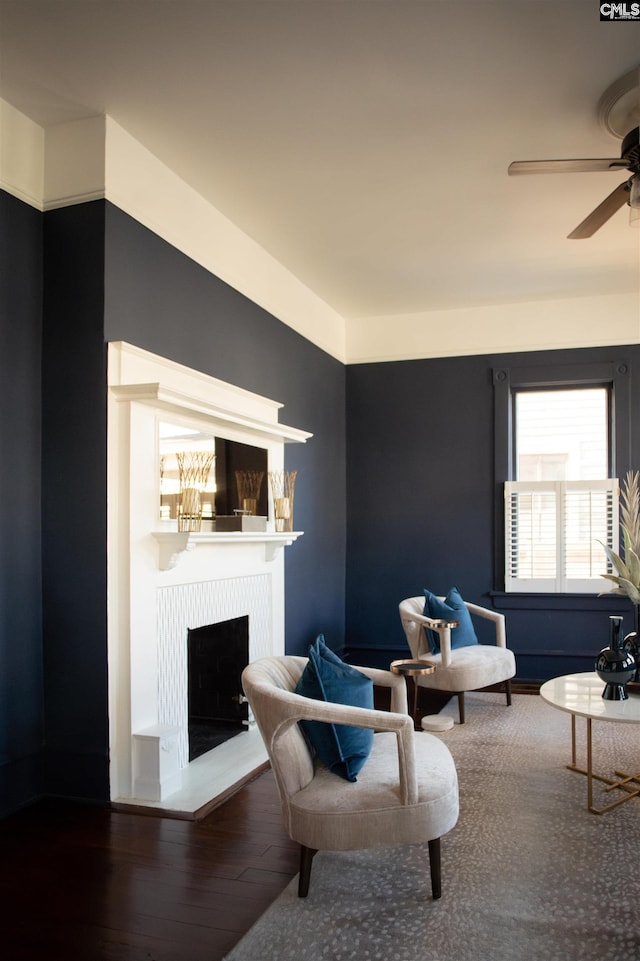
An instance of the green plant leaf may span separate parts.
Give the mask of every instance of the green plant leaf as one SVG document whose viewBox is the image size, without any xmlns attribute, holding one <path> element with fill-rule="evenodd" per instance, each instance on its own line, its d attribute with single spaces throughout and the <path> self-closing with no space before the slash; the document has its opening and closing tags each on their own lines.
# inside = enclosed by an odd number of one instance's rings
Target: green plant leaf
<svg viewBox="0 0 640 961">
<path fill-rule="evenodd" d="M 609 593 L 626 593 L 622 585 L 627 583 L 626 579 L 622 577 L 616 575 L 608 574 L 603 574 L 599 576 L 611 581 L 619 586 L 618 590 L 613 590 Z"/>
<path fill-rule="evenodd" d="M 629 537 L 631 549 L 640 557 L 640 471 L 628 471 L 621 485 L 620 492 L 620 515 L 622 528 L 627 531 Z"/>
<path fill-rule="evenodd" d="M 599 541 L 615 574 L 603 574 L 602 576 L 617 586 L 609 593 L 624 594 L 635 604 L 640 604 L 640 471 L 628 471 L 620 486 L 620 525 L 624 558 L 601 541 Z"/>
<path fill-rule="evenodd" d="M 609 547 L 601 541 L 598 541 L 603 548 L 611 564 L 617 571 L 620 576 L 628 577 L 629 573 L 625 563 L 620 556 Z"/>
<path fill-rule="evenodd" d="M 629 580 L 636 588 L 640 587 L 640 559 L 633 549 L 629 548 L 625 553 L 629 575 Z"/>
<path fill-rule="evenodd" d="M 640 589 L 630 581 L 625 579 L 621 579 L 621 586 L 631 601 L 636 604 L 640 604 Z"/>
<path fill-rule="evenodd" d="M 608 596 L 612 595 L 621 596 L 627 596 L 625 590 L 619 587 L 617 587 L 607 591 L 602 592 L 597 596 Z M 602 575 L 603 577 L 607 577 L 607 575 Z"/>
<path fill-rule="evenodd" d="M 603 574 L 602 577 L 611 581 L 618 586 L 607 593 L 627 596 L 633 603 L 640 604 L 640 590 L 628 580 L 614 575 Z"/>
</svg>

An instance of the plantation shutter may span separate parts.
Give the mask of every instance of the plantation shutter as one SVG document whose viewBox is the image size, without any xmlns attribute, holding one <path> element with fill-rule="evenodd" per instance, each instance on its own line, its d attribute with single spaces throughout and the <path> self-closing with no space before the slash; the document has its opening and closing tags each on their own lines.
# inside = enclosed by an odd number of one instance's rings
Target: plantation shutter
<svg viewBox="0 0 640 961">
<path fill-rule="evenodd" d="M 602 593 L 611 589 L 611 584 L 600 575 L 611 571 L 601 542 L 618 551 L 618 480 L 614 478 L 601 481 L 523 481 L 505 482 L 505 591 L 510 592 L 565 592 Z"/>
</svg>

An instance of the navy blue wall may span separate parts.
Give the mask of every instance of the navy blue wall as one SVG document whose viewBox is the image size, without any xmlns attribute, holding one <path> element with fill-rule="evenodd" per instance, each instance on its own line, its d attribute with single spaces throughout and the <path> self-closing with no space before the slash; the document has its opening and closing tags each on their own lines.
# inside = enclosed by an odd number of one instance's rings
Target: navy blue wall
<svg viewBox="0 0 640 961">
<path fill-rule="evenodd" d="M 349 366 L 347 370 L 347 467 L 348 485 L 347 640 L 353 658 L 382 664 L 407 650 L 397 611 L 401 599 L 422 594 L 423 587 L 443 595 L 455 583 L 468 600 L 506 612 L 508 642 L 518 656 L 518 678 L 538 680 L 575 670 L 593 670 L 593 655 L 608 642 L 608 614 L 627 612 L 626 630 L 632 629 L 631 610 L 627 600 L 580 596 L 540 597 L 504 595 L 495 575 L 493 534 L 495 520 L 493 367 L 591 363 L 616 360 L 623 356 L 640 369 L 640 346 L 595 349 L 435 359 Z M 640 467 L 640 417 L 631 417 L 631 465 Z M 640 411 L 640 385 L 631 372 L 631 411 Z"/>
<path fill-rule="evenodd" d="M 313 438 L 305 444 L 292 444 L 285 447 L 285 467 L 297 470 L 294 513 L 295 527 L 305 534 L 285 552 L 286 601 L 286 652 L 304 654 L 317 632 L 323 631 L 334 649 L 343 646 L 344 629 L 346 524 L 345 513 L 345 367 L 113 206 L 106 205 L 105 339 L 123 340 L 285 404 L 279 415 L 282 423 L 313 432 Z"/>
<path fill-rule="evenodd" d="M 108 738 L 106 616 L 106 354 L 103 333 L 104 293 L 104 204 L 99 201 L 49 212 L 44 217 L 44 267 L 42 495 L 43 623 L 46 738 L 44 790 L 46 794 L 95 799 L 108 799 Z"/>
<path fill-rule="evenodd" d="M 40 214 L 1 193 L 2 287 L 0 293 L 2 348 L 0 358 L 3 398 L 0 432 L 2 471 L 0 591 L 2 617 L 0 710 L 2 718 L 1 811 L 12 810 L 42 794 L 108 800 L 108 707 L 106 583 L 106 341 L 125 340 L 284 403 L 282 422 L 314 432 L 308 444 L 286 447 L 285 466 L 298 470 L 294 524 L 306 534 L 286 552 L 286 650 L 301 654 L 320 630 L 337 649 L 343 645 L 345 597 L 345 370 L 339 363 L 115 208 L 101 201 Z"/>
<path fill-rule="evenodd" d="M 40 793 L 41 752 L 43 733 L 40 525 L 40 458 L 41 434 L 40 411 L 41 381 L 40 373 L 42 297 L 42 216 L 35 210 L 0 191 L 0 814 L 13 809 Z"/>
</svg>

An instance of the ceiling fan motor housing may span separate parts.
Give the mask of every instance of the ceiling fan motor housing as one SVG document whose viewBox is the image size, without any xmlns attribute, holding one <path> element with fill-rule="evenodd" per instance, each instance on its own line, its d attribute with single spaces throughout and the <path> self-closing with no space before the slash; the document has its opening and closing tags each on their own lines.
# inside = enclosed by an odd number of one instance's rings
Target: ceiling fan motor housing
<svg viewBox="0 0 640 961">
<path fill-rule="evenodd" d="M 637 127 L 629 132 L 625 137 L 622 143 L 621 154 L 622 161 L 625 161 L 627 169 L 636 174 L 640 173 L 640 128 Z"/>
</svg>

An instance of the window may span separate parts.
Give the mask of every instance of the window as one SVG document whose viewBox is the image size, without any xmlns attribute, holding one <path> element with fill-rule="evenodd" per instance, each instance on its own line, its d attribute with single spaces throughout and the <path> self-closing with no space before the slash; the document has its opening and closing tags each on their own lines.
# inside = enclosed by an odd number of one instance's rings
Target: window
<svg viewBox="0 0 640 961">
<path fill-rule="evenodd" d="M 556 390 L 514 390 L 514 470 L 516 482 L 505 482 L 505 590 L 510 591 L 596 591 L 606 589 L 599 575 L 608 568 L 601 541 L 616 550 L 617 514 L 617 482 L 609 479 L 609 390 L 603 387 Z"/>
<path fill-rule="evenodd" d="M 610 441 L 609 412 L 609 391 L 603 387 L 559 390 L 518 390 L 514 392 L 514 425 L 515 479 L 519 481 L 602 479 L 611 476 L 609 460 Z"/>
<path fill-rule="evenodd" d="M 503 525 L 496 524 L 497 537 L 496 551 L 502 550 L 502 559 L 496 566 L 499 588 L 508 592 L 601 593 L 609 588 L 601 576 L 607 569 L 607 559 L 600 541 L 617 550 L 618 522 L 618 482 L 613 476 L 618 453 L 625 450 L 616 429 L 628 414 L 628 382 L 626 365 L 590 365 L 587 369 L 576 366 L 557 369 L 558 377 L 540 377 L 541 370 L 523 368 L 493 372 L 496 391 L 496 475 L 502 503 L 495 505 Z"/>
</svg>

